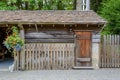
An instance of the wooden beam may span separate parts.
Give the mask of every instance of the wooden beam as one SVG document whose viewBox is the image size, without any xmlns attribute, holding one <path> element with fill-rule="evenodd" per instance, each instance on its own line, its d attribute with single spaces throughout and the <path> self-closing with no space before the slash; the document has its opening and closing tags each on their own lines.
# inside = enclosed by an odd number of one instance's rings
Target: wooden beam
<svg viewBox="0 0 120 80">
<path fill-rule="evenodd" d="M 64 28 L 66 26 L 64 23 Z"/>
<path fill-rule="evenodd" d="M 6 24 L 6 27 L 8 27 L 8 24 Z"/>
<path fill-rule="evenodd" d="M 20 62 L 19 60 L 20 64 L 19 62 L 20 66 L 21 64 L 20 69 L 23 70 L 25 69 L 25 46 L 23 46 L 21 50 L 21 52 L 19 56 L 20 56 L 20 60 L 19 58 Z M 18 27 L 20 27 L 20 35 L 23 40 L 25 40 L 25 35 L 24 28 L 22 24 L 18 24 Z"/>
<path fill-rule="evenodd" d="M 38 31 L 38 27 L 36 23 L 35 26 L 37 33 Z"/>
<path fill-rule="evenodd" d="M 89 24 L 87 24 L 87 27 L 89 27 Z"/>
<path fill-rule="evenodd" d="M 24 28 L 22 24 L 18 24 L 18 26 L 20 29 L 20 35 L 22 39 L 26 39 L 25 38 Z"/>
<path fill-rule="evenodd" d="M 53 26 L 54 27 L 55 27 L 54 23 Z"/>
</svg>

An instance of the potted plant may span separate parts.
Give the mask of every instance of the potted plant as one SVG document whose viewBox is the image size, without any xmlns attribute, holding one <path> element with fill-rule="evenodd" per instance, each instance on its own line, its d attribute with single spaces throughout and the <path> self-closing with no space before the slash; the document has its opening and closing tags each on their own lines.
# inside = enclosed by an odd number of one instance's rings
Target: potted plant
<svg viewBox="0 0 120 80">
<path fill-rule="evenodd" d="M 5 39 L 4 44 L 9 51 L 12 49 L 14 51 L 20 51 L 23 45 L 24 45 L 24 41 L 20 36 L 18 30 L 18 28 L 14 26 L 10 29 L 12 30 L 12 34 Z"/>
</svg>

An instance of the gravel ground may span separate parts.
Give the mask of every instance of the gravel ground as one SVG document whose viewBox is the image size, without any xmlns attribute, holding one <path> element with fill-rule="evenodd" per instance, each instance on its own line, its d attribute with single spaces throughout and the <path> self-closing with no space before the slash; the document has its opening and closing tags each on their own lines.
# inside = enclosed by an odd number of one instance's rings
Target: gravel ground
<svg viewBox="0 0 120 80">
<path fill-rule="evenodd" d="M 120 80 L 120 69 L 101 69 L 97 70 L 47 70 L 31 71 L 22 71 L 12 72 L 4 71 L 0 71 L 0 80 Z"/>
</svg>

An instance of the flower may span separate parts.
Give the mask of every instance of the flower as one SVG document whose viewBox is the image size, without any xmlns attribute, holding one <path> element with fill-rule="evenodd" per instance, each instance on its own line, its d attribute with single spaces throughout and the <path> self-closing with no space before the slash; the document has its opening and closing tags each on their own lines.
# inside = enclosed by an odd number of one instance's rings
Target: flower
<svg viewBox="0 0 120 80">
<path fill-rule="evenodd" d="M 10 29 L 12 29 L 12 34 L 9 36 L 8 36 L 4 42 L 4 44 L 8 50 L 13 49 L 17 50 L 15 51 L 20 51 L 23 45 L 24 45 L 24 41 L 20 36 L 18 32 L 18 28 L 14 26 Z"/>
</svg>

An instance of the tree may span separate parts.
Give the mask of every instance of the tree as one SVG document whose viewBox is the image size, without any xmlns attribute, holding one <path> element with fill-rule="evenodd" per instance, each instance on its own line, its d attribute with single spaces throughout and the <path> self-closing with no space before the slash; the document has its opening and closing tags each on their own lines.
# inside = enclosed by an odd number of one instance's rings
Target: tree
<svg viewBox="0 0 120 80">
<path fill-rule="evenodd" d="M 73 5 L 73 9 L 76 10 L 76 8 L 77 0 L 74 0 Z"/>
<path fill-rule="evenodd" d="M 109 22 L 108 23 L 104 29 L 102 33 L 105 34 L 120 34 L 120 0 L 107 0 L 103 2 L 102 1 L 102 6 L 99 11 L 99 14 L 105 18 L 107 18 L 105 19 Z"/>
<path fill-rule="evenodd" d="M 16 7 L 16 9 L 21 10 L 72 10 L 73 8 L 73 0 L 6 0 L 4 3 L 11 7 Z"/>
<path fill-rule="evenodd" d="M 92 11 L 93 9 L 96 13 L 101 6 L 101 4 L 103 1 L 107 1 L 105 0 L 90 0 L 91 2 L 91 6 L 90 4 Z"/>
<path fill-rule="evenodd" d="M 82 5 L 80 4 L 82 0 L 1 0 L 0 3 L 0 10 L 10 10 L 8 9 L 12 10 L 16 10 L 14 9 L 21 10 L 76 10 L 76 6 L 78 1 L 80 1 L 79 5 Z M 91 2 L 91 9 L 97 12 L 98 8 L 98 7 L 103 0 L 90 0 Z"/>
<path fill-rule="evenodd" d="M 0 3 L 0 10 L 14 10 L 18 8 L 14 6 L 9 6 L 7 5 L 7 1 L 5 0 L 1 0 Z"/>
</svg>

